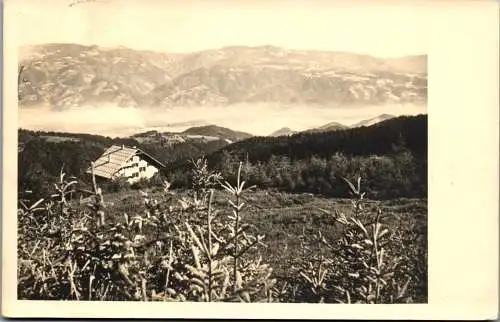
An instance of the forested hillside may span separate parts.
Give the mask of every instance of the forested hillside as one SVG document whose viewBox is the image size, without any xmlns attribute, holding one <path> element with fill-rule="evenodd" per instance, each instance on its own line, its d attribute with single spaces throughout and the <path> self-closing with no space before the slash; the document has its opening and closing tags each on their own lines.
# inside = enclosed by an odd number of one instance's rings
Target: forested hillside
<svg viewBox="0 0 500 322">
<path fill-rule="evenodd" d="M 360 174 L 368 181 L 365 186 L 371 198 L 416 197 L 425 197 L 427 193 L 427 115 L 421 115 L 413 117 L 399 117 L 366 127 L 317 133 L 298 133 L 290 136 L 270 137 L 255 137 L 226 146 L 208 156 L 210 166 L 221 171 L 224 176 L 232 178 L 236 175 L 234 171 L 236 163 L 242 161 L 245 165 L 243 170 L 250 183 L 265 188 L 273 188 L 293 192 L 309 192 L 325 194 L 331 196 L 345 196 L 342 177 L 353 177 Z M 185 186 L 190 182 L 188 164 L 173 164 L 168 171 L 169 176 L 177 186 Z"/>
<path fill-rule="evenodd" d="M 298 160 L 308 158 L 313 155 L 320 157 L 328 157 L 338 152 L 350 155 L 358 156 L 381 155 L 390 153 L 393 145 L 397 143 L 400 139 L 404 139 L 407 148 L 413 153 L 421 157 L 427 157 L 427 115 L 405 116 L 385 121 L 368 127 L 313 133 L 302 132 L 290 136 L 270 137 L 255 137 L 227 146 L 213 156 L 212 160 L 219 160 L 226 152 L 242 160 L 248 156 L 250 162 L 269 160 L 272 155 L 277 156 L 285 155 L 293 160 Z"/>
<path fill-rule="evenodd" d="M 183 142 L 172 145 L 164 145 L 157 143 L 140 142 L 133 138 L 113 138 L 95 135 L 84 134 L 31 131 L 19 129 L 18 178 L 19 192 L 30 190 L 34 196 L 49 192 L 53 182 L 57 181 L 62 168 L 69 175 L 75 176 L 84 181 L 89 178 L 83 174 L 90 165 L 90 162 L 95 160 L 112 144 L 131 146 L 135 146 L 151 154 L 166 164 L 177 163 L 183 163 L 189 160 L 215 151 L 228 143 L 223 140 L 218 140 L 206 142 Z"/>
<path fill-rule="evenodd" d="M 167 145 L 151 142 L 140 142 L 135 138 L 113 138 L 94 135 L 46 132 L 19 130 L 19 191 L 31 190 L 35 193 L 48 192 L 63 168 L 66 173 L 85 179 L 84 173 L 91 161 L 95 160 L 111 144 L 123 144 L 140 148 L 154 156 L 167 165 L 162 176 L 166 176 L 178 188 L 187 188 L 191 181 L 188 161 L 206 155 L 210 166 L 221 171 L 228 178 L 234 177 L 235 163 L 244 162 L 243 170 L 249 182 L 263 188 L 273 188 L 293 192 L 308 192 L 324 194 L 330 196 L 346 196 L 342 183 L 342 177 L 361 175 L 367 180 L 365 187 L 372 198 L 413 197 L 427 196 L 427 115 L 412 117 L 398 117 L 367 127 L 316 133 L 298 133 L 290 136 L 270 137 L 254 137 L 231 144 L 223 140 L 200 142 L 193 141 Z"/>
</svg>

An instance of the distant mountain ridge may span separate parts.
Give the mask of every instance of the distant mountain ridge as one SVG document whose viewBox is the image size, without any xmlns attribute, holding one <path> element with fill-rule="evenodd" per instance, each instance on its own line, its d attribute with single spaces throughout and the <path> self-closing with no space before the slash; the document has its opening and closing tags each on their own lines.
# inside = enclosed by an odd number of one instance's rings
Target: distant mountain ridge
<svg viewBox="0 0 500 322">
<path fill-rule="evenodd" d="M 277 130 L 270 134 L 269 136 L 274 137 L 286 135 L 291 135 L 297 132 L 287 127 L 283 127 L 283 128 Z"/>
<path fill-rule="evenodd" d="M 171 137 L 177 140 L 182 136 L 191 138 L 198 137 L 203 138 L 225 140 L 229 143 L 231 143 L 247 139 L 256 136 L 247 132 L 239 131 L 224 127 L 212 124 L 207 125 L 194 126 L 180 132 L 163 132 L 154 130 L 138 133 L 131 136 L 132 138 L 143 137 L 152 137 L 156 135 L 163 135 L 167 137 Z M 288 127 L 284 127 L 277 130 L 268 135 L 270 137 L 289 136 L 298 133 L 316 133 L 350 129 L 363 126 L 370 126 L 389 119 L 395 118 L 397 116 L 386 114 L 382 114 L 375 117 L 363 120 L 350 126 L 333 121 L 321 126 L 301 131 L 295 131 Z"/>
<path fill-rule="evenodd" d="M 370 126 L 389 119 L 395 118 L 397 116 L 386 114 L 381 114 L 381 115 L 368 119 L 363 120 L 359 122 L 349 126 L 342 124 L 338 122 L 331 122 L 319 127 L 309 129 L 300 131 L 306 133 L 313 133 L 333 131 L 342 130 L 364 126 Z M 273 136 L 290 135 L 299 132 L 293 131 L 287 127 L 278 130 L 274 132 L 268 136 Z"/>
<path fill-rule="evenodd" d="M 242 159 L 248 157 L 251 162 L 266 161 L 273 156 L 284 156 L 296 160 L 309 158 L 314 155 L 319 157 L 328 158 L 336 153 L 343 153 L 351 155 L 380 155 L 391 153 L 396 145 L 404 141 L 405 147 L 417 156 L 424 159 L 427 157 L 427 115 L 423 114 L 415 116 L 403 116 L 391 118 L 373 125 L 350 128 L 343 131 L 309 132 L 301 132 L 290 136 L 268 137 L 261 137 L 257 136 L 228 145 L 213 153 L 210 158 L 215 165 L 219 162 L 228 154 L 237 159 Z"/>
<path fill-rule="evenodd" d="M 394 118 L 395 116 L 387 114 L 382 114 L 376 117 L 361 121 L 351 126 L 352 127 L 370 126 L 380 122 Z"/>
<path fill-rule="evenodd" d="M 229 144 L 252 137 L 253 135 L 245 132 L 237 131 L 214 125 L 208 125 L 204 126 L 199 126 L 191 127 L 181 132 L 167 132 L 156 130 L 152 130 L 136 133 L 129 137 L 144 142 L 172 145 L 179 144 L 177 143 L 191 142 L 204 143 L 216 141 L 224 141 L 224 144 Z"/>
<path fill-rule="evenodd" d="M 22 48 L 20 56 L 21 83 L 19 87 L 20 107 L 26 107 L 43 105 L 58 110 L 87 105 L 105 105 L 165 108 L 175 106 L 224 106 L 242 103 L 316 104 L 341 106 L 396 103 L 407 103 L 424 104 L 427 99 L 427 56 L 414 56 L 395 59 L 384 59 L 363 55 L 340 52 L 289 50 L 272 46 L 260 46 L 256 47 L 236 46 L 183 54 L 133 50 L 125 47 L 109 48 L 71 44 L 48 44 Z"/>
<path fill-rule="evenodd" d="M 206 125 L 208 126 L 191 127 L 182 132 L 183 134 L 194 135 L 207 136 L 216 137 L 220 139 L 229 140 L 232 142 L 243 140 L 254 136 L 251 134 L 239 131 L 235 131 L 230 129 L 214 125 Z"/>
<path fill-rule="evenodd" d="M 343 124 L 336 122 L 331 122 L 329 123 L 324 125 L 317 128 L 310 129 L 305 131 L 306 132 L 311 133 L 315 132 L 319 132 L 334 131 L 339 130 L 348 129 L 349 127 Z"/>
</svg>

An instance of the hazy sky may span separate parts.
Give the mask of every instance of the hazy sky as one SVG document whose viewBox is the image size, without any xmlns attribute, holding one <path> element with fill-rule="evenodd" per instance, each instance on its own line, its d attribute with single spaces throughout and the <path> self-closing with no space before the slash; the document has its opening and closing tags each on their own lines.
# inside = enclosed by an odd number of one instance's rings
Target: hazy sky
<svg viewBox="0 0 500 322">
<path fill-rule="evenodd" d="M 10 0 L 4 5 L 15 7 L 18 24 L 18 40 L 20 45 L 25 45 L 52 42 L 70 42 L 108 46 L 124 46 L 133 48 L 177 52 L 182 52 L 216 48 L 229 45 L 247 45 L 252 46 L 268 44 L 293 49 L 311 49 L 347 51 L 387 57 L 427 53 L 425 17 L 430 9 L 422 1 L 376 1 L 294 0 L 176 0 L 100 0 L 68 6 L 73 2 L 82 0 Z"/>
</svg>

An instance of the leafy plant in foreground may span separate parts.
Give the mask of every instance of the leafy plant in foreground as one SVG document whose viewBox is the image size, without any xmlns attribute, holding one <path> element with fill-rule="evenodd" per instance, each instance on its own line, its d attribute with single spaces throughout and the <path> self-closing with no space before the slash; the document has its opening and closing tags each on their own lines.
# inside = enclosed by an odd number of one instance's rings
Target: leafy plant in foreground
<svg viewBox="0 0 500 322">
<path fill-rule="evenodd" d="M 261 258 L 249 255 L 249 251 L 260 244 L 263 236 L 254 237 L 250 232 L 251 225 L 241 225 L 241 212 L 243 205 L 239 202 L 239 198 L 244 191 L 244 184 L 238 176 L 237 187 L 232 187 L 227 181 L 223 184 L 225 188 L 238 196 L 236 203 L 229 201 L 232 206 L 234 217 L 226 216 L 220 211 L 213 207 L 214 191 L 212 187 L 214 178 L 221 179 L 216 173 L 209 170 L 202 158 L 193 163 L 193 185 L 196 191 L 193 199 L 185 198 L 179 200 L 181 207 L 185 211 L 183 220 L 174 226 L 175 231 L 168 258 L 168 262 L 164 261 L 164 265 L 167 269 L 164 291 L 154 294 L 153 298 L 158 299 L 192 301 L 250 301 L 270 300 L 271 295 L 270 290 L 274 282 L 270 277 L 272 271 L 269 266 L 261 263 Z"/>
<path fill-rule="evenodd" d="M 205 222 L 185 223 L 189 236 L 189 248 L 191 261 L 186 263 L 184 271 L 177 271 L 177 279 L 187 282 L 185 291 L 188 297 L 198 301 L 243 301 L 248 302 L 266 300 L 270 300 L 271 296 L 270 290 L 274 284 L 274 280 L 270 278 L 272 271 L 268 264 L 263 264 L 261 258 L 250 255 L 250 251 L 262 243 L 263 236 L 254 236 L 251 232 L 252 226 L 247 224 L 241 225 L 241 211 L 244 205 L 240 200 L 241 195 L 246 191 L 240 177 L 241 164 L 235 187 L 226 181 L 221 185 L 235 197 L 235 201 L 229 200 L 232 210 L 232 216 L 225 216 L 219 211 L 214 210 L 212 206 L 213 196 L 213 189 L 209 190 L 208 203 L 205 214 Z M 208 182 L 204 176 L 200 176 L 197 182 Z M 197 174 L 210 172 L 194 170 Z M 194 164 L 203 166 L 203 162 Z"/>
<path fill-rule="evenodd" d="M 361 179 L 359 176 L 356 185 L 344 178 L 355 198 L 352 202 L 353 211 L 351 215 L 337 212 L 335 220 L 343 225 L 343 235 L 339 240 L 329 241 L 319 232 L 318 241 L 330 249 L 331 255 L 325 263 L 317 269 L 310 268 L 301 272 L 302 277 L 318 300 L 345 303 L 367 303 L 371 304 L 404 302 L 412 300 L 408 296 L 408 287 L 412 277 L 407 274 L 396 274 L 407 264 L 408 258 L 392 251 L 399 246 L 396 239 L 391 237 L 395 235 L 381 221 L 381 213 L 379 209 L 376 214 L 364 212 L 364 194 L 361 190 Z"/>
</svg>

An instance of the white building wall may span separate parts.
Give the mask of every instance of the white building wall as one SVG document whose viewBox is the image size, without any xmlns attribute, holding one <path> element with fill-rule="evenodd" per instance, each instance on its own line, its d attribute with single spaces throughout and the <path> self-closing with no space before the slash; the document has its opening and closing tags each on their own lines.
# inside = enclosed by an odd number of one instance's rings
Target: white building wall
<svg viewBox="0 0 500 322">
<path fill-rule="evenodd" d="M 153 177 L 158 171 L 158 168 L 150 164 L 148 164 L 148 162 L 144 160 L 140 160 L 139 163 L 139 178 L 144 178 L 148 179 Z"/>
<path fill-rule="evenodd" d="M 128 178 L 128 182 L 132 184 L 142 179 L 149 179 L 153 177 L 159 170 L 154 166 L 150 164 L 145 160 L 142 159 L 138 156 L 133 156 L 124 166 L 119 172 L 119 174 Z"/>
</svg>

